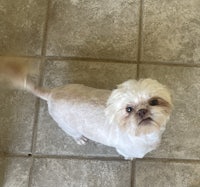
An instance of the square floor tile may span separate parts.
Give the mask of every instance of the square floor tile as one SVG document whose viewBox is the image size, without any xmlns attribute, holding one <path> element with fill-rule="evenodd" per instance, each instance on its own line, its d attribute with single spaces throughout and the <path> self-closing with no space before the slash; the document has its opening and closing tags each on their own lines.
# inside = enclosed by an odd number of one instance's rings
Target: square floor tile
<svg viewBox="0 0 200 187">
<path fill-rule="evenodd" d="M 29 93 L 25 91 L 21 90 L 16 90 L 11 88 L 5 87 L 6 82 L 2 82 L 2 79 L 0 82 L 0 101 L 1 105 L 0 110 L 0 152 L 13 153 L 29 153 L 31 150 L 32 139 L 33 129 L 35 114 L 35 109 L 36 97 Z M 30 77 L 37 86 L 39 78 L 39 75 L 34 75 Z M 40 64 L 38 60 L 32 59 L 32 61 L 35 67 L 39 67 L 39 63 Z"/>
<path fill-rule="evenodd" d="M 167 1 L 149 0 L 145 0 L 144 3 L 143 27 L 142 46 L 142 61 L 160 61 L 164 62 L 187 63 L 200 63 L 200 42 L 199 38 L 200 32 L 199 21 L 200 17 L 200 13 L 199 9 L 200 5 L 200 1 L 196 0 L 180 0 Z"/>
<path fill-rule="evenodd" d="M 112 62 L 110 63 L 106 63 L 102 61 L 100 62 L 77 61 L 48 61 L 45 63 L 44 80 L 44 85 L 50 87 L 61 86 L 68 83 L 73 83 L 84 84 L 92 87 L 104 89 L 112 89 L 116 87 L 116 85 L 121 83 L 129 79 L 136 79 L 137 66 L 136 64 L 132 64 L 116 63 Z"/>
<path fill-rule="evenodd" d="M 26 153 L 31 151 L 31 147 L 33 124 L 34 120 L 35 104 L 36 98 L 33 96 L 29 94 L 22 91 L 11 91 L 1 90 L 0 95 L 1 108 L 0 109 L 0 129 L 1 127 L 0 136 L 0 152 L 19 153 Z"/>
<path fill-rule="evenodd" d="M 156 162 L 150 161 L 137 161 L 136 163 L 135 176 L 136 178 L 135 183 L 136 183 L 135 187 L 188 187 L 199 187 L 200 185 L 200 164 L 198 163 L 186 163 L 164 162 L 154 161 Z"/>
<path fill-rule="evenodd" d="M 57 186 L 61 187 L 68 186 L 78 187 L 82 186 L 93 187 L 119 187 L 126 186 L 126 187 L 130 186 L 131 176 L 131 162 L 124 161 L 120 162 L 116 161 L 106 161 L 84 160 L 76 160 L 54 159 L 36 159 L 34 164 L 33 171 L 32 187 L 53 187 Z"/>
<path fill-rule="evenodd" d="M 8 158 L 0 158 L 0 186 L 7 187 L 28 187 L 29 175 L 29 173 L 31 165 L 31 159 L 25 158 L 18 158 L 10 157 Z"/>
<path fill-rule="evenodd" d="M 81 83 L 99 88 L 114 88 L 115 84 L 121 83 L 128 78 L 135 78 L 136 72 L 136 65 L 126 64 L 121 65 L 113 63 L 91 62 L 92 63 L 84 62 L 73 62 L 57 61 L 55 62 L 50 62 L 46 63 L 44 77 L 44 85 L 48 87 L 53 87 L 63 85 L 69 82 Z M 93 142 L 89 142 L 88 144 L 83 146 L 77 145 L 73 139 L 64 133 L 52 119 L 48 113 L 47 108 L 47 104 L 42 101 L 40 107 L 38 123 L 37 138 L 36 149 L 36 153 L 45 154 L 58 154 L 82 156 L 86 155 L 95 156 L 119 156 L 114 149 Z"/>
<path fill-rule="evenodd" d="M 200 109 L 200 82 L 199 84 L 200 76 L 200 68 L 184 67 L 179 67 L 151 65 L 141 65 L 140 72 L 140 77 L 148 77 L 156 79 L 165 84 L 171 89 L 173 98 L 174 108 L 172 114 L 171 119 L 164 134 L 161 145 L 157 150 L 152 152 L 147 156 L 155 157 L 170 158 L 193 159 L 200 159 L 200 149 L 199 138 L 200 130 L 199 126 L 200 116 L 199 117 Z"/>
<path fill-rule="evenodd" d="M 40 0 L 31 1 L 21 0 L 16 1 L 8 0 L 1 0 L 0 5 L 0 29 L 1 27 L 0 34 L 0 55 L 21 55 L 28 56 L 26 55 L 32 56 L 41 54 L 43 35 L 46 14 L 47 4 L 47 0 L 40 1 Z"/>
<path fill-rule="evenodd" d="M 113 0 L 105 0 L 101 1 L 95 0 L 91 1 L 87 0 L 82 1 L 72 0 L 53 0 L 50 9 L 50 14 L 48 28 L 47 55 L 52 56 L 84 57 L 106 59 L 129 60 L 136 60 L 137 55 L 137 51 L 139 19 L 139 0 L 130 0 L 126 1 L 120 0 L 117 1 Z"/>
</svg>

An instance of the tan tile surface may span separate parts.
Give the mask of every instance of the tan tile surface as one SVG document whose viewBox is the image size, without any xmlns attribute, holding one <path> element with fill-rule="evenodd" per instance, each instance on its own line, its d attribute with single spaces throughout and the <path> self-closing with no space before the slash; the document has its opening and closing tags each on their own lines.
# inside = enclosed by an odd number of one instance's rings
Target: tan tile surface
<svg viewBox="0 0 200 187">
<path fill-rule="evenodd" d="M 131 174 L 130 176 L 131 166 L 130 162 L 107 161 L 83 160 L 68 160 L 62 159 L 64 160 L 52 159 L 36 159 L 34 165 L 33 175 L 34 175 L 32 182 L 32 187 L 53 187 L 57 186 L 62 187 L 69 186 L 80 187 L 78 186 L 97 187 L 119 187 L 126 186 L 126 187 L 130 186 L 130 182 Z"/>
<path fill-rule="evenodd" d="M 18 158 L 10 157 L 8 158 L 0 158 L 0 186 L 5 187 L 28 187 L 29 176 L 29 172 L 31 165 L 31 159 L 25 158 Z"/>
<path fill-rule="evenodd" d="M 173 158 L 186 159 L 200 159 L 200 151 L 199 138 L 200 130 L 199 126 L 200 116 L 199 117 L 200 109 L 200 96 L 199 94 L 200 90 L 200 86 L 199 82 L 200 78 L 200 68 L 184 67 L 177 67 L 153 65 L 142 65 L 140 69 L 140 77 L 150 77 L 158 80 L 167 85 L 172 90 L 172 94 L 174 102 L 174 107 L 171 119 L 164 134 L 163 140 L 161 145 L 159 149 L 148 155 L 152 157 Z"/>
<path fill-rule="evenodd" d="M 0 101 L 1 105 L 0 112 L 1 113 L 0 120 L 0 152 L 19 153 L 27 153 L 31 151 L 31 145 L 33 129 L 34 115 L 35 117 L 34 111 L 35 113 L 35 97 L 30 94 L 26 93 L 22 91 L 11 91 L 1 90 L 0 95 Z"/>
<path fill-rule="evenodd" d="M 100 1 L 96 0 L 92 1 L 87 0 L 83 1 L 71 0 L 57 0 L 52 2 L 50 12 L 48 32 L 47 55 L 54 56 L 69 56 L 111 59 L 126 60 L 136 60 L 137 52 L 138 32 L 139 10 L 139 0 L 130 0 L 126 1 L 120 0 L 117 1 L 113 0 L 106 0 Z"/>
<path fill-rule="evenodd" d="M 137 161 L 136 166 L 136 174 L 135 172 L 136 179 L 135 183 L 136 183 L 135 187 L 188 187 L 199 187 L 200 185 L 200 164 L 198 163 L 189 163 L 177 162 L 179 163 L 173 162 L 165 162 L 155 161 L 157 162 L 149 161 Z"/>
<path fill-rule="evenodd" d="M 41 51 L 43 38 L 43 33 L 45 21 L 47 4 L 47 0 L 41 0 L 43 1 L 38 0 L 32 1 L 21 0 L 17 1 L 7 0 L 1 0 L 0 3 L 0 55 L 15 55 L 30 56 L 41 55 Z"/>
<path fill-rule="evenodd" d="M 33 132 L 34 122 L 35 118 L 37 114 L 35 114 L 36 108 L 36 97 L 26 91 L 21 90 L 17 90 L 8 86 L 7 83 L 2 81 L 0 76 L 0 104 L 1 102 L 0 111 L 0 152 L 19 154 L 20 153 L 30 153 L 31 149 Z M 32 75 L 29 77 L 37 86 L 39 79 L 38 75 Z M 33 67 L 39 67 L 40 63 L 39 59 L 32 59 Z"/>
<path fill-rule="evenodd" d="M 137 68 L 136 64 L 129 64 L 117 63 L 113 62 L 107 63 L 102 61 L 98 62 L 92 61 L 72 61 L 68 60 L 64 61 L 53 61 L 48 60 L 45 65 L 44 76 L 44 86 L 51 87 L 60 86 L 69 83 L 73 83 L 84 84 L 92 87 L 104 89 L 113 89 L 119 84 L 128 79 L 136 79 L 136 74 Z"/>
<path fill-rule="evenodd" d="M 200 13 L 199 9 L 200 5 L 200 1 L 196 0 L 181 0 L 167 1 L 149 0 L 145 0 L 144 3 L 143 21 L 142 56 L 142 60 L 147 61 L 160 61 L 164 62 L 187 63 L 199 63 L 200 59 L 200 39 L 199 41 L 200 29 L 199 25 Z"/>
</svg>

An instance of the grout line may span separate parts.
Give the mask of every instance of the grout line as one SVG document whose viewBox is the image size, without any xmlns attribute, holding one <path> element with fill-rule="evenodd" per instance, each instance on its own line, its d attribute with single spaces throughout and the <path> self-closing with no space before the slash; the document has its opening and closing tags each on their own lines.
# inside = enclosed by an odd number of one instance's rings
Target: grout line
<svg viewBox="0 0 200 187">
<path fill-rule="evenodd" d="M 0 155 L 2 157 L 6 157 L 10 158 L 8 157 L 13 158 L 11 157 L 16 158 L 32 158 L 32 157 L 32 154 L 27 154 L 29 153 L 25 154 L 27 153 L 4 153 Z M 30 157 L 29 155 L 30 155 L 31 155 Z"/>
<path fill-rule="evenodd" d="M 31 164 L 29 171 L 28 183 L 28 187 L 31 187 L 32 185 L 33 169 L 34 165 L 34 163 L 35 159 L 33 158 L 32 157 Z"/>
<path fill-rule="evenodd" d="M 110 63 L 127 64 L 138 64 L 138 62 L 136 61 L 127 61 L 112 59 L 96 59 L 90 58 L 74 57 L 70 57 L 48 56 L 42 57 L 44 56 L 3 56 L 6 57 L 17 57 L 35 59 L 43 60 L 62 61 L 68 60 L 73 61 L 93 62 L 99 62 Z M 188 63 L 169 62 L 155 61 L 140 61 L 139 65 L 153 65 L 162 66 L 179 67 L 187 67 L 196 68 L 200 68 L 200 64 Z"/>
<path fill-rule="evenodd" d="M 138 47 L 137 62 L 137 72 L 136 79 L 139 79 L 140 70 L 141 56 L 142 39 L 142 33 L 143 17 L 143 0 L 140 0 L 139 11 L 139 21 L 138 36 Z"/>
<path fill-rule="evenodd" d="M 32 155 L 36 150 L 36 141 L 37 137 L 38 123 L 39 113 L 40 107 L 40 103 L 41 103 L 39 98 L 36 98 L 35 111 L 34 127 L 33 130 L 32 142 L 31 151 Z M 41 59 L 40 68 L 40 74 L 39 79 L 38 86 L 41 86 L 43 81 L 44 69 L 44 67 L 45 57 L 42 61 Z"/>
<path fill-rule="evenodd" d="M 36 149 L 37 132 L 38 128 L 38 122 L 40 106 L 40 100 L 41 99 L 37 98 L 36 97 L 35 108 L 34 115 L 35 113 L 34 120 L 32 134 L 31 151 L 31 153 L 26 157 L 31 157 L 31 166 L 29 171 L 28 186 L 29 187 L 31 187 L 32 179 L 33 173 L 32 175 L 34 164 L 34 157 L 32 156 Z M 45 58 L 42 58 L 40 61 L 40 69 L 39 67 L 40 71 L 39 76 L 38 86 L 41 86 L 43 78 L 44 64 Z"/>
<path fill-rule="evenodd" d="M 80 57 L 72 57 L 60 56 L 62 57 L 58 56 L 47 56 L 45 57 L 49 60 L 64 60 L 79 61 L 94 62 L 99 62 L 114 63 L 132 64 L 135 63 L 135 64 L 138 62 L 134 61 L 127 60 L 111 59 L 103 59 L 97 58 L 99 59 L 94 58 Z"/>
<path fill-rule="evenodd" d="M 130 160 L 126 160 L 122 157 L 106 157 L 98 156 L 100 157 L 96 156 L 83 156 L 67 155 L 46 155 L 38 154 L 34 154 L 33 157 L 36 158 L 42 158 L 57 159 L 67 159 L 82 160 L 93 160 L 108 161 L 122 161 L 126 162 Z"/>
<path fill-rule="evenodd" d="M 55 155 L 41 154 L 35 153 L 37 154 L 32 153 L 34 154 L 29 154 L 13 153 L 6 153 L 5 152 L 4 157 L 10 157 L 27 158 L 39 158 L 43 159 L 41 158 L 54 159 L 66 159 L 83 160 L 93 160 L 110 161 L 121 161 L 128 162 L 131 160 L 126 160 L 122 157 L 118 156 L 120 157 L 111 157 L 95 156 L 83 156 L 67 155 Z"/>
<path fill-rule="evenodd" d="M 0 55 L 0 57 L 13 57 L 26 58 L 33 58 L 40 59 L 43 57 L 41 55 L 37 55 L 33 56 L 29 55 L 31 56 L 21 55 Z"/>
<path fill-rule="evenodd" d="M 38 122 L 39 111 L 40 105 L 40 100 L 37 96 L 36 98 L 35 107 L 34 115 L 35 114 L 34 120 L 34 124 L 32 138 L 31 153 L 32 154 L 33 154 L 35 150 L 36 142 L 37 133 L 38 125 L 37 126 Z M 43 61 L 46 59 L 42 58 L 40 62 L 39 69 L 40 72 L 39 73 L 38 86 L 41 86 L 42 82 L 42 81 L 43 75 L 42 77 L 43 71 L 43 63 L 44 65 Z"/>
<path fill-rule="evenodd" d="M 136 187 L 135 183 L 136 179 L 135 175 L 136 171 L 136 162 L 134 159 L 132 162 L 131 175 L 131 187 Z"/>
<path fill-rule="evenodd" d="M 74 61 L 93 62 L 98 62 L 111 63 L 128 64 L 146 65 L 150 65 L 167 66 L 184 67 L 191 67 L 200 68 L 200 64 L 194 64 L 185 63 L 171 62 L 147 61 L 139 61 L 139 64 L 137 59 L 137 61 L 124 61 L 118 60 L 112 59 L 114 60 L 104 59 L 98 59 L 75 57 L 63 57 L 47 56 L 46 58 L 47 60 L 58 61 L 63 61 L 67 60 Z"/>
<path fill-rule="evenodd" d="M 45 21 L 43 33 L 43 40 L 41 54 L 44 58 L 46 56 L 46 52 L 47 40 L 47 35 L 48 31 L 47 33 L 48 30 L 49 22 L 50 8 L 51 4 L 51 0 L 48 0 L 47 3 L 47 8 Z"/>
<path fill-rule="evenodd" d="M 36 97 L 35 108 L 34 115 L 35 113 L 34 120 L 32 134 L 31 151 L 31 153 L 27 155 L 26 156 L 26 157 L 30 157 L 31 159 L 31 166 L 29 171 L 28 186 L 29 187 L 31 187 L 32 178 L 32 174 L 34 162 L 34 157 L 32 156 L 35 151 L 36 147 L 37 132 L 38 126 L 38 120 L 40 104 L 40 100 L 41 99 L 37 98 Z M 41 76 L 42 78 L 43 64 L 43 60 L 41 60 L 40 65 L 40 72 L 38 85 L 40 86 L 42 81 L 42 80 Z M 15 155 L 19 157 L 22 155 Z M 24 156 L 23 154 L 22 156 Z"/>
<path fill-rule="evenodd" d="M 46 56 L 45 58 L 46 52 L 47 35 L 48 26 L 49 14 L 50 10 L 50 6 L 51 0 L 48 0 L 47 2 L 45 22 L 44 26 L 43 35 L 43 39 L 41 55 L 40 68 L 40 72 L 38 86 L 40 86 L 42 85 L 43 77 L 44 68 L 44 64 L 46 60 Z M 37 133 L 38 125 L 38 120 L 40 105 L 40 100 L 38 97 L 36 100 L 35 109 L 35 113 L 34 126 L 33 131 L 32 142 L 31 153 L 33 154 L 35 152 L 36 146 Z"/>
<path fill-rule="evenodd" d="M 156 158 L 146 157 L 142 159 L 137 158 L 136 161 L 137 163 L 137 161 L 150 162 L 163 162 L 167 163 L 165 162 L 172 163 L 191 163 L 191 164 L 195 163 L 200 164 L 200 160 L 196 159 L 184 159 L 168 158 Z"/>
<path fill-rule="evenodd" d="M 33 154 L 33 153 L 35 149 L 36 134 L 37 130 L 38 116 L 39 112 L 39 108 L 40 102 L 38 98 L 36 98 L 35 104 L 35 108 L 34 113 L 34 115 L 35 113 L 33 126 L 32 135 L 31 149 L 31 153 L 29 154 Z"/>
<path fill-rule="evenodd" d="M 161 65 L 168 66 L 183 67 L 193 67 L 200 68 L 200 64 L 196 64 L 192 63 L 188 64 L 190 63 L 185 63 L 171 62 L 163 62 L 159 61 L 161 62 L 157 61 L 141 61 L 141 64 L 148 65 L 159 65 L 157 66 Z"/>
<path fill-rule="evenodd" d="M 39 98 L 36 98 L 35 107 L 35 113 L 34 124 L 32 133 L 31 155 L 31 165 L 29 172 L 28 185 L 28 187 L 32 187 L 31 186 L 33 174 L 34 161 L 35 159 L 32 155 L 35 152 L 36 148 L 37 133 L 38 127 L 38 121 L 40 106 L 40 102 Z M 46 54 L 47 36 L 48 24 L 49 18 L 50 4 L 50 0 L 48 0 L 47 3 L 46 12 L 46 16 L 44 25 L 43 36 L 43 41 L 42 45 L 41 54 L 42 59 L 40 61 L 40 72 L 38 85 L 41 86 L 43 78 L 44 64 L 45 60 L 46 60 L 45 56 Z"/>
<path fill-rule="evenodd" d="M 57 159 L 67 159 L 86 160 L 92 160 L 111 161 L 121 161 L 128 162 L 131 160 L 126 160 L 122 157 L 121 156 L 117 157 L 112 157 L 94 156 L 85 156 L 67 155 L 52 155 L 46 154 L 34 153 L 29 155 L 24 153 L 23 154 L 19 153 L 3 153 L 2 155 L 5 157 L 12 157 L 31 158 L 38 158 Z M 135 166 L 136 162 L 141 162 L 139 161 L 146 162 L 160 162 L 167 163 L 165 162 L 172 163 L 185 163 L 196 164 L 200 164 L 200 159 L 184 159 L 166 158 L 157 158 L 145 157 L 141 159 L 138 158 L 132 161 L 133 163 L 133 171 L 135 170 Z"/>
<path fill-rule="evenodd" d="M 100 58 L 98 59 L 94 58 L 78 57 L 74 57 L 58 56 L 44 56 L 46 55 L 42 56 L 43 55 L 39 56 L 21 56 L 13 55 L 15 56 L 10 55 L 8 56 L 2 56 L 5 57 L 15 57 L 28 58 L 33 59 L 31 58 L 39 59 L 43 59 L 55 61 L 57 60 L 58 61 L 64 61 L 68 60 L 71 61 L 75 61 L 92 62 L 96 62 L 113 63 L 130 64 L 135 64 L 138 62 L 134 61 L 126 60 L 110 59 L 100 59 Z M 1 58 L 1 54 L 0 56 Z"/>
<path fill-rule="evenodd" d="M 62 61 L 68 60 L 72 61 L 95 62 L 113 63 L 128 64 L 132 64 L 149 65 L 160 65 L 171 66 L 188 67 L 195 67 L 200 68 L 200 64 L 190 64 L 184 63 L 170 62 L 166 62 L 150 61 L 139 61 L 139 64 L 137 59 L 137 61 L 124 61 L 112 59 L 113 60 L 105 59 L 97 59 L 87 58 L 71 57 L 59 57 L 51 56 L 47 56 L 46 58 L 47 60 Z"/>
<path fill-rule="evenodd" d="M 6 153 L 4 152 L 0 152 L 0 156 L 1 158 L 4 157 L 2 158 L 6 157 Z"/>
</svg>

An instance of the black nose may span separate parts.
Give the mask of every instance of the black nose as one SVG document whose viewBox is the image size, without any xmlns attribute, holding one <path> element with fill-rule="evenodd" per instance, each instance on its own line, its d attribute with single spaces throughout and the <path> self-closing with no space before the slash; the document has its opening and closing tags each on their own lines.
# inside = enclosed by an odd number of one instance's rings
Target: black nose
<svg viewBox="0 0 200 187">
<path fill-rule="evenodd" d="M 139 110 L 138 110 L 137 114 L 138 114 L 140 118 L 144 118 L 144 117 L 148 111 L 147 109 L 141 109 Z"/>
</svg>

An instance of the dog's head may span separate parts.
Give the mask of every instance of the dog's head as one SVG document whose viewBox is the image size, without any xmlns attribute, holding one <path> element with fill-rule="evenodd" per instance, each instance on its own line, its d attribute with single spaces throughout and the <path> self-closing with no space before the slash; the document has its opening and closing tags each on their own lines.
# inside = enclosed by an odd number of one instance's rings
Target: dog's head
<svg viewBox="0 0 200 187">
<path fill-rule="evenodd" d="M 117 89 L 113 90 L 107 102 L 106 115 L 110 123 L 116 123 L 121 128 L 130 132 L 137 136 L 143 134 L 148 134 L 157 131 L 164 131 L 166 123 L 168 120 L 172 109 L 172 105 L 171 96 L 169 91 L 166 87 L 155 80 L 149 79 L 142 79 L 138 81 L 134 80 L 129 80 L 119 85 Z"/>
</svg>

